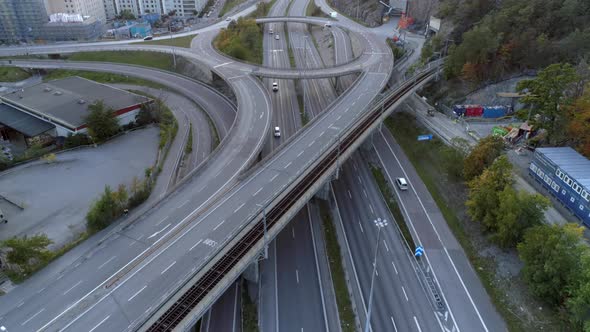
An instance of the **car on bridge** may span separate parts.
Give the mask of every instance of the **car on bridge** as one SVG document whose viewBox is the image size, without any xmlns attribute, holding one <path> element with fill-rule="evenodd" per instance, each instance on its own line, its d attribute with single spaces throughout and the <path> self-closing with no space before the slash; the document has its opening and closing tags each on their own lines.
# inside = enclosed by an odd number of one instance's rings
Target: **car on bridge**
<svg viewBox="0 0 590 332">
<path fill-rule="evenodd" d="M 281 136 L 280 127 L 279 128 L 278 126 L 274 128 L 274 135 L 275 137 L 279 137 Z"/>
<path fill-rule="evenodd" d="M 272 85 L 272 90 L 273 92 L 277 92 L 278 90 L 278 82 L 273 82 Z"/>
</svg>

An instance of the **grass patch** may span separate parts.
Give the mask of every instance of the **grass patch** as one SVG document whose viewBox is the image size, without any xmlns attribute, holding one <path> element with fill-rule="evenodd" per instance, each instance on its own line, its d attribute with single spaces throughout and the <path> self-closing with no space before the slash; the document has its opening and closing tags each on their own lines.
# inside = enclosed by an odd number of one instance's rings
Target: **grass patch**
<svg viewBox="0 0 590 332">
<path fill-rule="evenodd" d="M 255 304 L 250 297 L 248 293 L 247 281 L 244 279 L 242 279 L 241 291 L 242 293 L 242 326 L 245 332 L 258 332 L 259 330 L 257 317 L 258 317 L 256 305 Z"/>
<path fill-rule="evenodd" d="M 296 64 L 293 50 L 289 41 L 289 34 L 288 29 L 285 29 L 284 31 L 287 45 L 288 49 L 288 55 L 290 63 L 291 68 L 296 68 Z"/>
<path fill-rule="evenodd" d="M 101 51 L 97 52 L 85 52 L 75 53 L 69 56 L 69 60 L 81 61 L 113 62 L 151 67 L 170 71 L 174 71 L 173 59 L 172 55 L 158 52 L 140 51 Z"/>
<path fill-rule="evenodd" d="M 0 67 L 0 82 L 17 82 L 28 78 L 32 75 L 31 74 L 24 70 L 20 68 L 14 67 Z"/>
<path fill-rule="evenodd" d="M 326 17 L 326 15 L 322 12 L 321 8 L 316 5 L 314 0 L 310 0 L 307 7 L 306 8 L 306 16 Z"/>
<path fill-rule="evenodd" d="M 436 139 L 425 144 L 416 144 L 416 137 L 429 131 L 418 126 L 414 117 L 406 113 L 397 113 L 387 119 L 385 123 L 412 163 L 421 179 L 426 186 L 443 215 L 447 223 L 464 250 L 496 308 L 506 322 L 509 331 L 529 331 L 535 329 L 513 313 L 521 311 L 506 300 L 510 296 L 496 281 L 496 264 L 493 258 L 480 256 L 478 250 L 472 242 L 472 238 L 464 227 L 461 218 L 464 214 L 465 209 L 463 195 L 466 195 L 467 188 L 460 179 L 454 179 L 446 174 L 442 152 L 445 146 L 440 140 Z M 555 331 L 560 330 L 556 315 L 551 316 L 543 315 L 544 322 L 536 322 L 545 329 Z"/>
<path fill-rule="evenodd" d="M 218 15 L 218 17 L 222 17 L 228 12 L 236 6 L 244 2 L 246 0 L 226 0 L 225 4 L 224 5 L 220 11 Z"/>
<path fill-rule="evenodd" d="M 167 87 L 163 85 L 150 81 L 125 75 L 115 74 L 102 72 L 98 72 L 74 70 L 52 70 L 44 77 L 44 81 L 66 78 L 66 77 L 77 76 L 83 77 L 91 80 L 103 83 L 113 83 L 130 84 L 146 86 L 158 89 L 167 89 Z"/>
<path fill-rule="evenodd" d="M 215 150 L 220 143 L 220 138 L 217 129 L 210 116 L 205 112 L 206 117 L 211 131 L 212 139 L 212 144 L 211 151 Z"/>
<path fill-rule="evenodd" d="M 370 167 L 374 178 L 377 183 L 380 190 L 386 202 L 388 207 L 391 212 L 400 231 L 405 240 L 405 243 L 408 247 L 409 251 L 413 253 L 414 249 L 416 246 L 414 242 L 409 229 L 407 225 L 404 217 L 396 201 L 392 192 L 391 187 L 384 175 L 380 167 L 371 164 Z"/>
<path fill-rule="evenodd" d="M 190 48 L 191 42 L 197 35 L 197 34 L 193 35 L 187 36 L 167 39 L 158 40 L 146 41 L 142 43 L 144 44 L 161 45 L 172 46 L 188 48 Z"/>
<path fill-rule="evenodd" d="M 234 58 L 257 64 L 262 64 L 263 52 L 263 35 L 262 26 L 257 24 L 254 19 L 248 19 L 240 18 L 236 21 L 232 21 L 226 29 L 222 29 L 213 42 L 215 47 L 222 52 Z"/>
<path fill-rule="evenodd" d="M 189 154 L 192 152 L 193 148 L 193 139 L 192 135 L 193 131 L 192 123 L 190 123 L 189 126 L 189 135 L 184 149 L 185 154 Z"/>
<path fill-rule="evenodd" d="M 305 111 L 305 106 L 303 96 L 302 94 L 297 94 L 298 103 L 299 107 L 301 122 L 302 122 L 302 126 L 305 126 L 309 121 L 309 117 L 307 113 Z"/>
<path fill-rule="evenodd" d="M 326 202 L 320 201 L 319 203 L 321 218 L 322 216 L 323 230 L 325 235 L 327 252 L 335 293 L 340 319 L 342 331 L 347 332 L 351 332 L 355 331 L 355 316 L 353 310 L 342 264 L 342 258 L 336 234 L 335 226 L 333 222 Z"/>
</svg>

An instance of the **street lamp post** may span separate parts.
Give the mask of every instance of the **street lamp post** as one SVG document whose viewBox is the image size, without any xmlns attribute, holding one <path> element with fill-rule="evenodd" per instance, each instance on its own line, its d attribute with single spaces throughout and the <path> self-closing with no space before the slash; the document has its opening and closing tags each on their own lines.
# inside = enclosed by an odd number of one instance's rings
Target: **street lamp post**
<svg viewBox="0 0 590 332">
<path fill-rule="evenodd" d="M 374 286 L 374 282 L 376 271 L 376 263 L 378 252 L 381 229 L 388 225 L 387 221 L 385 219 L 377 218 L 374 222 L 378 229 L 378 233 L 375 250 L 374 260 L 373 264 L 374 266 L 371 281 L 368 310 L 367 313 L 365 328 L 365 332 L 369 332 L 370 326 L 370 321 L 372 306 L 372 302 Z"/>
</svg>

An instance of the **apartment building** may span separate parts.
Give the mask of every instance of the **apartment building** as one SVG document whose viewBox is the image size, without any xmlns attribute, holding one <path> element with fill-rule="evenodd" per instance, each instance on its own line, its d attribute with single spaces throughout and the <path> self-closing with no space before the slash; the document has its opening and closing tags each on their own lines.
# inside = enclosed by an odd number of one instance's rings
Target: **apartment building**
<svg viewBox="0 0 590 332">
<path fill-rule="evenodd" d="M 83 16 L 87 16 L 94 17 L 97 21 L 102 22 L 106 21 L 105 5 L 103 0 L 45 0 L 47 12 L 48 15 L 59 13 L 74 14 L 79 14 Z"/>
</svg>

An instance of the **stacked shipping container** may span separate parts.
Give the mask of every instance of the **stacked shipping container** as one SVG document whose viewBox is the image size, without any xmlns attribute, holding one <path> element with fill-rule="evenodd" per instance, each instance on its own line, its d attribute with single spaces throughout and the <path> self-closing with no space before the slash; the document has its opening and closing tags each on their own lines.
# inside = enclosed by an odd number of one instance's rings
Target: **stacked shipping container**
<svg viewBox="0 0 590 332">
<path fill-rule="evenodd" d="M 497 118 L 505 116 L 511 113 L 512 111 L 510 106 L 497 105 L 495 106 L 468 105 L 467 105 L 453 105 L 453 111 L 456 116 L 473 117 L 493 118 Z"/>
</svg>

